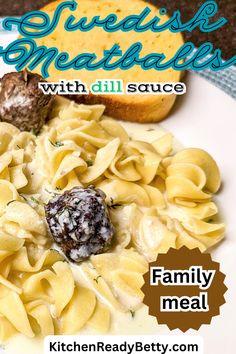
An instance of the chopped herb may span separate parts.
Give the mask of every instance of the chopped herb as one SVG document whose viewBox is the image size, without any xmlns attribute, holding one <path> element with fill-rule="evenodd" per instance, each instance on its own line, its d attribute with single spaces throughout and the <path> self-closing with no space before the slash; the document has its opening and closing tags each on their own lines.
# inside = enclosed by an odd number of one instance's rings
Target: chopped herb
<svg viewBox="0 0 236 354">
<path fill-rule="evenodd" d="M 33 196 L 29 196 L 28 199 L 25 195 L 21 194 L 19 195 L 28 203 L 31 201 L 36 204 L 39 205 L 40 203 L 40 201 L 34 197 Z"/>
<path fill-rule="evenodd" d="M 156 130 L 154 128 L 150 128 L 146 130 L 148 131 L 146 132 L 151 132 Z"/>
<path fill-rule="evenodd" d="M 56 187 L 57 192 L 58 191 L 59 191 L 63 190 L 59 187 Z"/>
<path fill-rule="evenodd" d="M 86 162 L 89 167 L 92 166 L 93 166 L 94 162 L 91 160 L 87 160 Z"/>
<path fill-rule="evenodd" d="M 48 194 L 50 194 L 54 197 L 59 195 L 60 194 L 54 191 L 49 191 L 46 187 L 45 190 Z M 58 191 L 62 189 L 56 188 L 57 192 Z"/>
<path fill-rule="evenodd" d="M 113 199 L 111 197 L 111 204 L 108 204 L 108 207 L 115 210 L 116 209 L 122 206 L 122 204 L 118 203 L 114 203 Z"/>
<path fill-rule="evenodd" d="M 31 195 L 30 200 L 34 202 L 34 203 L 39 205 L 40 204 L 39 200 L 38 200 L 32 196 Z"/>
<path fill-rule="evenodd" d="M 16 201 L 17 200 L 12 200 L 8 202 L 7 205 L 7 206 Z"/>
<path fill-rule="evenodd" d="M 120 203 L 114 203 L 116 204 L 109 205 L 109 207 L 115 210 L 116 209 L 122 206 Z"/>
<path fill-rule="evenodd" d="M 27 201 L 27 198 L 22 194 L 20 194 L 21 197 L 26 201 Z"/>
<path fill-rule="evenodd" d="M 110 204 L 108 204 L 108 207 L 112 209 L 116 209 L 122 206 L 122 204 L 118 203 L 114 203 L 114 200 L 111 196 L 110 200 Z"/>
<path fill-rule="evenodd" d="M 46 187 L 45 190 L 48 194 L 54 194 L 54 192 L 53 191 L 49 191 Z"/>
<path fill-rule="evenodd" d="M 99 277 L 93 279 L 98 285 L 98 281 L 100 277 L 101 279 L 101 275 L 97 276 Z"/>
<path fill-rule="evenodd" d="M 34 127 L 33 130 L 32 128 L 30 132 L 33 134 L 33 135 L 38 136 L 39 132 L 37 132 L 37 131 Z"/>
<path fill-rule="evenodd" d="M 135 316 L 135 311 L 130 310 L 130 312 L 133 319 Z"/>
<path fill-rule="evenodd" d="M 4 344 L 0 344 L 0 350 L 5 350 L 6 348 Z"/>
<path fill-rule="evenodd" d="M 48 141 L 55 147 L 60 147 L 65 145 L 63 143 L 58 141 L 56 142 L 55 143 L 50 140 Z"/>
<path fill-rule="evenodd" d="M 18 149 L 20 149 L 22 148 L 18 145 L 16 145 Z"/>
</svg>

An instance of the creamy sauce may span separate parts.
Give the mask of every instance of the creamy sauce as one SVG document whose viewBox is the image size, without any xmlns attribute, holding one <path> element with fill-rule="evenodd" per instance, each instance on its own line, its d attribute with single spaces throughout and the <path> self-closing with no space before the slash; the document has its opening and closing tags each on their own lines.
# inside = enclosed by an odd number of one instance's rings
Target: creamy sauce
<svg viewBox="0 0 236 354">
<path fill-rule="evenodd" d="M 111 327 L 108 334 L 124 335 L 131 334 L 141 335 L 150 334 L 159 334 L 167 331 L 165 326 L 158 325 L 156 319 L 148 314 L 148 308 L 142 304 L 141 308 L 136 311 L 132 314 L 131 312 L 125 313 L 117 311 L 110 307 L 111 313 Z M 41 338 L 30 339 L 20 334 L 12 338 L 11 338 L 9 342 L 5 344 L 6 349 L 5 354 L 43 354 L 43 339 Z M 150 143 L 167 133 L 168 132 L 158 125 L 150 124 L 140 124 L 124 122 L 120 122 L 126 130 L 131 138 L 138 140 L 145 141 Z M 80 266 L 71 265 L 72 272 L 76 281 L 83 286 L 90 287 L 89 283 L 84 274 Z M 84 327 L 78 334 L 87 334 L 85 335 L 99 334 L 95 331 Z M 174 140 L 174 151 L 180 150 L 181 146 L 178 142 Z M 104 302 L 104 298 L 99 300 Z M 99 298 L 101 295 L 97 294 Z"/>
<path fill-rule="evenodd" d="M 142 306 L 142 308 L 136 311 L 134 317 L 132 317 L 131 313 L 124 314 L 119 312 L 113 313 L 112 320 L 112 324 L 111 329 L 108 334 L 117 335 L 132 335 L 162 334 L 167 332 L 166 327 L 158 325 L 156 319 L 153 317 L 148 315 L 148 309 L 146 306 Z M 20 334 L 10 339 L 10 343 L 6 343 L 6 354 L 43 354 L 43 339 L 39 338 L 31 339 L 27 338 Z M 84 328 L 86 329 L 81 330 L 78 335 L 86 334 L 87 335 L 100 334 L 95 331 L 90 329 Z"/>
<path fill-rule="evenodd" d="M 126 122 L 120 122 L 122 121 L 118 122 L 124 127 L 130 137 L 136 140 L 144 141 L 150 143 L 161 137 L 169 132 L 160 125 L 158 124 L 142 124 Z M 174 136 L 173 143 L 173 151 L 175 152 L 183 148 L 183 146 Z"/>
</svg>

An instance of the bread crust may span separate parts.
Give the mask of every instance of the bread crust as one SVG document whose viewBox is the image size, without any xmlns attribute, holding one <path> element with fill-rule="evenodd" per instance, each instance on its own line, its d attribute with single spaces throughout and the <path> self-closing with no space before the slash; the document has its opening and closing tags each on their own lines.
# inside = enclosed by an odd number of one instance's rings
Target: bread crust
<svg viewBox="0 0 236 354">
<path fill-rule="evenodd" d="M 97 104 L 101 104 L 106 105 L 105 114 L 109 116 L 120 120 L 127 121 L 142 123 L 149 123 L 158 122 L 166 118 L 166 117 L 172 108 L 176 99 L 176 95 L 170 95 L 162 97 L 161 104 L 159 101 L 154 105 L 149 106 L 145 104 L 140 104 L 133 102 L 129 104 L 118 101 L 114 99 L 110 96 L 102 95 L 96 95 L 90 94 L 88 95 L 78 95 L 64 96 L 76 102 L 90 105 Z"/>
</svg>

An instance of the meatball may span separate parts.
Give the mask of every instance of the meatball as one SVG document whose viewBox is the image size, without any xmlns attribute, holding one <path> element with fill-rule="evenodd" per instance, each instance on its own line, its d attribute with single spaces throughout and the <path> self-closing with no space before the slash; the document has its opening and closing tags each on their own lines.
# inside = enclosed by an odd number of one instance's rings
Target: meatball
<svg viewBox="0 0 236 354">
<path fill-rule="evenodd" d="M 114 230 L 105 201 L 105 194 L 100 190 L 91 186 L 87 188 L 76 187 L 57 196 L 50 200 L 45 207 L 46 218 L 54 241 L 58 244 L 68 259 L 74 262 L 80 262 L 87 259 L 91 255 L 99 254 L 107 251 L 110 247 Z"/>
<path fill-rule="evenodd" d="M 44 124 L 51 108 L 53 100 L 52 95 L 44 95 L 42 91 L 38 87 L 38 82 L 44 82 L 43 78 L 40 75 L 31 73 L 26 70 L 19 72 L 13 72 L 5 74 L 0 80 L 0 121 L 6 122 L 12 124 L 22 131 L 33 131 L 37 134 Z"/>
</svg>

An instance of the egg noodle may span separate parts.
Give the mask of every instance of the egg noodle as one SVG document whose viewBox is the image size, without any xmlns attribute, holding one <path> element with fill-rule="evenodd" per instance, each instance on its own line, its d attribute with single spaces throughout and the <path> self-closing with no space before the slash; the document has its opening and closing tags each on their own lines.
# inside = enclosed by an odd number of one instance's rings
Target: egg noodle
<svg viewBox="0 0 236 354">
<path fill-rule="evenodd" d="M 148 262 L 155 260 L 159 252 L 167 252 L 170 247 L 179 248 L 184 245 L 204 251 L 218 243 L 223 238 L 224 224 L 217 222 L 217 207 L 212 200 L 213 194 L 217 192 L 220 186 L 220 174 L 216 163 L 206 151 L 192 148 L 173 153 L 173 136 L 168 132 L 152 142 L 137 141 L 130 138 L 125 130 L 118 122 L 103 115 L 105 107 L 100 105 L 91 106 L 81 105 L 59 98 L 56 103 L 50 119 L 38 136 L 28 132 L 21 132 L 15 127 L 7 123 L 0 123 L 0 260 L 1 264 L 0 281 L 0 340 L 5 340 L 18 332 L 29 337 L 77 333 L 85 326 L 91 327 L 100 332 L 108 332 L 112 320 L 111 309 L 123 312 L 134 311 L 142 306 L 143 294 L 141 290 L 143 283 L 143 274 L 148 270 Z M 88 186 L 93 185 L 105 192 L 112 222 L 115 228 L 115 234 L 112 246 L 108 253 L 91 256 L 89 260 L 78 265 L 87 282 L 87 287 L 74 279 L 70 264 L 64 259 L 63 255 L 54 249 L 45 218 L 44 205 L 53 196 L 76 186 Z"/>
</svg>

